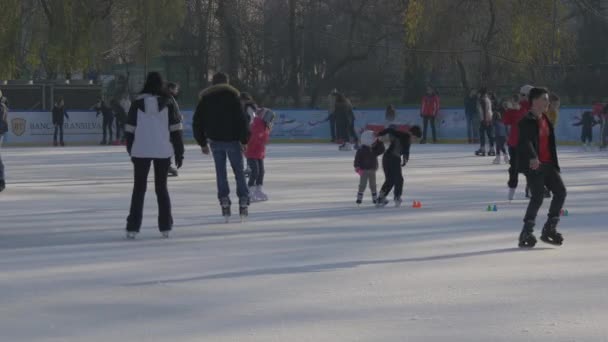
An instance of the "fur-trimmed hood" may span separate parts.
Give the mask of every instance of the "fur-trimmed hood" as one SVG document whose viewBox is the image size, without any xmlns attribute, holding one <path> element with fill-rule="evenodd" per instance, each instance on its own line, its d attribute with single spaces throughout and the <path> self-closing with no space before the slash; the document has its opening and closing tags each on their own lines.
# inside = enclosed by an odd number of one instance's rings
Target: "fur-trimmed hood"
<svg viewBox="0 0 608 342">
<path fill-rule="evenodd" d="M 238 98 L 240 96 L 240 92 L 235 88 L 228 84 L 218 84 L 209 87 L 201 91 L 199 95 L 199 99 L 203 97 L 217 92 L 226 91 L 234 93 Z"/>
</svg>

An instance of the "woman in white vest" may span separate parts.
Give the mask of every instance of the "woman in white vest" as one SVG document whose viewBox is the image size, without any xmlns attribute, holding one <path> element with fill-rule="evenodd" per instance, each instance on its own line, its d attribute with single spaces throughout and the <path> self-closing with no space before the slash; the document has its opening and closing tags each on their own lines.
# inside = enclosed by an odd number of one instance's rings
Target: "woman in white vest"
<svg viewBox="0 0 608 342">
<path fill-rule="evenodd" d="M 182 133 L 183 127 L 180 115 L 164 88 L 164 83 L 160 74 L 156 72 L 150 72 L 147 77 L 143 90 L 132 104 L 129 111 L 125 131 L 127 142 L 127 149 L 131 157 L 134 167 L 134 185 L 129 216 L 127 220 L 127 239 L 134 239 L 141 228 L 145 193 L 147 186 L 147 178 L 152 163 L 154 165 L 155 187 L 159 209 L 158 226 L 163 237 L 168 238 L 173 222 L 171 211 L 171 203 L 167 187 L 167 178 L 171 157 L 175 156 L 176 167 L 180 168 L 183 162 L 184 148 Z"/>
</svg>

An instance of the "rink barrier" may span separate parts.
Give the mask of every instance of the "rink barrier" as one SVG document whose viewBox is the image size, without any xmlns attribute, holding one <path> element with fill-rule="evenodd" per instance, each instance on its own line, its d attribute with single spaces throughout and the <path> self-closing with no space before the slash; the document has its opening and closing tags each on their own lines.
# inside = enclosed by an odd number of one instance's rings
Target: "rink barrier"
<svg viewBox="0 0 608 342">
<path fill-rule="evenodd" d="M 330 140 L 330 133 L 326 110 L 286 109 L 275 109 L 277 115 L 271 136 L 272 142 L 326 142 Z M 9 131 L 5 138 L 5 146 L 36 146 L 52 144 L 54 128 L 51 121 L 51 113 L 44 111 L 9 111 L 8 117 L 9 125 Z M 67 111 L 71 119 L 64 122 L 64 139 L 67 145 L 89 145 L 99 143 L 102 138 L 102 116 L 97 117 L 95 111 Z M 438 139 L 442 142 L 466 142 L 466 118 L 463 108 L 443 108 L 436 120 Z M 589 107 L 569 107 L 561 109 L 556 130 L 556 135 L 560 143 L 574 143 L 580 141 L 581 128 L 572 126 Z M 355 109 L 355 129 L 360 133 L 365 127 L 374 126 L 384 126 L 384 109 Z M 394 124 L 406 126 L 421 125 L 422 120 L 419 115 L 419 108 L 397 108 L 397 116 Z M 193 110 L 185 110 L 181 112 L 184 117 L 184 137 L 186 141 L 193 141 L 192 126 Z M 594 141 L 599 141 L 600 135 L 600 125 L 594 127 Z"/>
</svg>

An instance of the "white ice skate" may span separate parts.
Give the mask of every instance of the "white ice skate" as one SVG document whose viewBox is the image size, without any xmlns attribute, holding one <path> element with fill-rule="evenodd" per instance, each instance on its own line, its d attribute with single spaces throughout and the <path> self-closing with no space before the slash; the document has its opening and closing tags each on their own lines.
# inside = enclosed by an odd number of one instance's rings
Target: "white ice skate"
<svg viewBox="0 0 608 342">
<path fill-rule="evenodd" d="M 505 154 L 503 158 L 505 164 L 509 164 L 510 162 L 509 156 Z"/>
<path fill-rule="evenodd" d="M 133 240 L 135 239 L 137 234 L 139 233 L 137 232 L 131 231 L 127 231 L 126 236 L 127 239 L 129 240 Z"/>
<path fill-rule="evenodd" d="M 262 200 L 259 193 L 258 188 L 257 186 L 251 186 L 253 187 L 249 187 L 249 195 L 250 203 L 254 203 L 262 201 Z"/>
<path fill-rule="evenodd" d="M 162 238 L 166 238 L 165 239 L 169 238 L 169 232 L 171 231 L 162 231 L 161 234 Z"/>
<path fill-rule="evenodd" d="M 256 190 L 256 197 L 261 201 L 268 201 L 268 197 L 263 191 L 263 190 L 262 186 L 257 186 L 255 192 Z"/>
<path fill-rule="evenodd" d="M 514 199 L 515 191 L 516 193 L 516 188 L 509 188 L 508 193 L 508 200 L 511 201 Z"/>
<path fill-rule="evenodd" d="M 495 159 L 493 160 L 493 164 L 497 165 L 500 164 L 501 160 L 500 161 L 500 156 L 497 155 Z"/>
<path fill-rule="evenodd" d="M 339 147 L 339 150 L 342 151 L 352 151 L 353 149 L 352 144 L 348 143 L 345 143 Z"/>
</svg>

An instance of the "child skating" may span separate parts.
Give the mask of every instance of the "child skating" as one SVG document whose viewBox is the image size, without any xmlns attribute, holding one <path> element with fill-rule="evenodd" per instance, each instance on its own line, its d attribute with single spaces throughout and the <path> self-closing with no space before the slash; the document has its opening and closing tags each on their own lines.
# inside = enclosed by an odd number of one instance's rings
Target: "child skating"
<svg viewBox="0 0 608 342">
<path fill-rule="evenodd" d="M 398 207 L 401 205 L 404 180 L 403 176 L 402 169 L 409 161 L 410 147 L 413 139 L 418 139 L 422 136 L 421 131 L 419 126 L 412 126 L 408 133 L 399 131 L 393 128 L 388 128 L 380 132 L 378 136 L 387 138 L 390 144 L 383 156 L 382 162 L 385 175 L 385 182 L 382 186 L 376 206 L 383 207 L 390 203 L 387 199 L 388 194 L 394 189 L 394 198 L 395 206 Z"/>
<path fill-rule="evenodd" d="M 373 131 L 367 130 L 361 134 L 361 146 L 357 151 L 354 162 L 355 171 L 359 174 L 360 178 L 359 186 L 356 201 L 357 205 L 361 204 L 368 182 L 372 195 L 372 200 L 375 205 L 377 202 L 377 191 L 376 174 L 378 167 L 378 162 L 377 157 L 382 154 L 385 150 L 384 144 L 376 138 Z"/>
<path fill-rule="evenodd" d="M 268 197 L 263 191 L 263 187 L 265 172 L 264 162 L 266 151 L 266 146 L 269 140 L 270 134 L 274 120 L 276 116 L 274 112 L 266 108 L 259 108 L 255 112 L 250 131 L 250 135 L 245 155 L 250 171 L 248 184 L 249 190 L 250 202 L 268 201 Z"/>
<path fill-rule="evenodd" d="M 593 140 L 593 127 L 599 123 L 595 119 L 592 112 L 586 110 L 583 114 L 579 122 L 573 124 L 573 126 L 581 126 L 581 139 L 584 151 L 588 151 L 591 147 L 591 144 Z"/>
<path fill-rule="evenodd" d="M 493 164 L 500 164 L 501 160 L 501 152 L 504 157 L 504 163 L 507 164 L 509 163 L 509 157 L 507 153 L 505 145 L 507 140 L 507 130 L 502 118 L 502 114 L 498 111 L 493 113 L 493 126 L 495 138 L 496 148 L 496 157 L 493 162 Z"/>
</svg>

